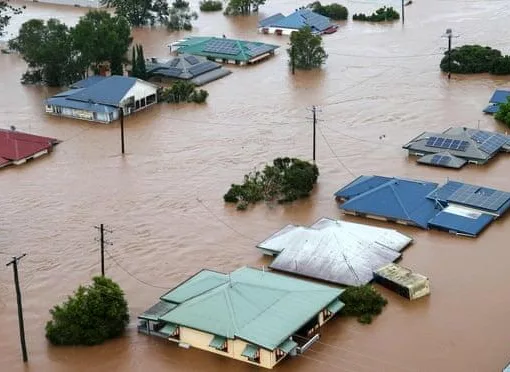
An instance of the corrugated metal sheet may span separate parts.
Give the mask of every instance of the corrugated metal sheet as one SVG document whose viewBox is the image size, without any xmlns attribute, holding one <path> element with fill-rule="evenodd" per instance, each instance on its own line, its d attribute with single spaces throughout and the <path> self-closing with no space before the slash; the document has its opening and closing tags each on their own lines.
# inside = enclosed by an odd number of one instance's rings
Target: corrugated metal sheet
<svg viewBox="0 0 510 372">
<path fill-rule="evenodd" d="M 72 88 L 87 88 L 107 78 L 107 77 L 99 75 L 95 75 L 91 76 L 76 82 L 69 86 Z"/>
<path fill-rule="evenodd" d="M 87 88 L 69 96 L 68 99 L 85 102 L 97 103 L 114 106 L 118 106 L 125 95 L 133 86 L 137 81 L 137 79 L 130 77 L 113 75 L 85 87 Z"/>
<path fill-rule="evenodd" d="M 13 161 L 18 161 L 24 159 L 29 158 L 42 151 L 49 150 L 60 141 L 52 138 L 45 137 L 9 130 L 0 129 L 0 165 L 4 166 Z"/>
<path fill-rule="evenodd" d="M 344 306 L 344 304 L 340 301 L 337 299 L 335 300 L 327 306 L 327 308 L 331 313 L 335 314 L 339 312 Z"/>
<path fill-rule="evenodd" d="M 163 316 L 160 320 L 189 327 L 232 339 L 237 337 L 264 348 L 273 350 L 339 296 L 343 290 L 250 268 L 245 267 L 228 274 L 213 273 L 210 277 L 215 278 L 219 275 L 223 275 L 224 283 L 218 286 L 212 285 L 206 291 L 204 285 L 196 285 L 202 280 L 206 280 L 208 271 L 203 271 L 197 275 L 162 297 L 188 299 Z M 193 279 L 200 276 L 201 280 Z M 174 295 L 179 291 L 179 296 Z"/>
<path fill-rule="evenodd" d="M 270 27 L 277 28 L 294 29 L 298 30 L 306 26 L 310 27 L 313 32 L 321 32 L 334 25 L 329 18 L 316 13 L 308 9 L 299 9 L 287 16 L 284 16 L 279 13 L 259 22 L 259 27 Z"/>
<path fill-rule="evenodd" d="M 280 253 L 269 267 L 278 270 L 345 285 L 360 285 L 368 283 L 372 278 L 372 271 L 380 266 L 396 260 L 401 256 L 400 252 L 412 242 L 411 238 L 394 230 L 353 223 L 322 218 L 309 228 L 300 226 L 287 226 L 257 246 L 259 248 Z"/>
<path fill-rule="evenodd" d="M 478 213 L 475 211 L 471 211 L 467 213 L 459 213 L 459 206 L 451 207 L 452 206 L 446 208 L 429 221 L 429 226 L 450 232 L 460 234 L 471 236 L 476 236 L 480 234 L 484 228 L 488 226 L 494 219 L 494 217 L 488 214 Z"/>
<path fill-rule="evenodd" d="M 260 21 L 259 22 L 259 27 L 271 27 L 274 23 L 279 21 L 285 18 L 285 17 L 282 13 L 278 13 L 271 16 Z"/>
<path fill-rule="evenodd" d="M 71 98 L 73 93 L 66 97 L 64 96 L 55 96 L 46 100 L 44 104 L 48 105 L 62 107 L 93 112 L 100 113 L 111 113 L 118 109 L 117 108 L 109 105 L 94 103 L 78 101 L 70 99 L 67 99 L 67 97 L 71 96 Z"/>
<path fill-rule="evenodd" d="M 506 103 L 508 98 L 510 97 L 510 90 L 504 90 L 500 89 L 495 91 L 490 99 L 489 103 Z"/>
<path fill-rule="evenodd" d="M 215 335 L 209 344 L 210 347 L 215 348 L 220 350 L 223 349 L 225 344 L 227 340 L 225 337 L 221 336 Z"/>
<path fill-rule="evenodd" d="M 160 301 L 147 310 L 138 317 L 140 318 L 147 319 L 156 321 L 157 320 L 162 316 L 172 309 L 176 307 L 176 304 L 173 304 L 169 302 L 164 301 Z"/>
</svg>

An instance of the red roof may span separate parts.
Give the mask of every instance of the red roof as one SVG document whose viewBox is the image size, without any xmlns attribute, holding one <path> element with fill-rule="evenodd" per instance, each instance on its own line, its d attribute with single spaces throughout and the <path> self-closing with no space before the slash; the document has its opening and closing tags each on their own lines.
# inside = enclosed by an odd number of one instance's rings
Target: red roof
<svg viewBox="0 0 510 372">
<path fill-rule="evenodd" d="M 21 160 L 32 156 L 44 150 L 50 150 L 56 144 L 60 142 L 56 139 L 28 134 L 10 130 L 0 129 L 0 166 L 5 165 L 9 162 Z"/>
</svg>

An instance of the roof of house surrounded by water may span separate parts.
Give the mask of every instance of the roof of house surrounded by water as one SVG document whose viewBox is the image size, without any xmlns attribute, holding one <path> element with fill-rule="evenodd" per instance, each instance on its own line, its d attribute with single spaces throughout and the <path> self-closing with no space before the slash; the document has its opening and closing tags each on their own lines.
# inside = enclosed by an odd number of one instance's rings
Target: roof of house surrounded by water
<svg viewBox="0 0 510 372">
<path fill-rule="evenodd" d="M 210 59 L 221 60 L 230 60 L 249 63 L 265 56 L 272 54 L 280 46 L 258 42 L 212 37 L 189 37 L 169 45 L 175 47 L 178 54 L 188 54 L 206 57 Z"/>
<path fill-rule="evenodd" d="M 61 141 L 53 138 L 39 136 L 21 132 L 14 130 L 10 130 L 0 129 L 0 168 L 13 164 L 18 165 L 23 163 L 40 155 L 50 152 L 53 147 Z"/>
<path fill-rule="evenodd" d="M 403 146 L 403 148 L 408 150 L 409 155 L 415 155 L 420 156 L 418 163 L 441 167 L 456 168 L 460 168 L 468 162 L 472 162 L 478 164 L 484 164 L 490 159 L 500 152 L 510 152 L 510 136 L 505 134 L 463 127 L 452 127 L 441 133 L 433 132 L 424 132 Z"/>
<path fill-rule="evenodd" d="M 228 75 L 232 72 L 225 68 L 220 64 L 209 60 L 204 57 L 189 55 L 180 55 L 166 61 L 161 61 L 154 58 L 148 60 L 146 64 L 147 72 L 152 75 L 182 80 L 188 80 L 197 86 L 200 86 Z"/>
<path fill-rule="evenodd" d="M 283 14 L 279 13 L 264 19 L 259 22 L 259 27 L 264 28 L 270 27 L 275 28 L 298 30 L 306 26 L 310 27 L 313 33 L 321 33 L 330 28 L 337 26 L 329 18 L 314 12 L 307 8 L 298 9 L 286 17 Z"/>
<path fill-rule="evenodd" d="M 163 315 L 159 314 L 159 320 L 170 324 L 183 326 L 230 339 L 238 338 L 269 350 L 273 350 L 282 346 L 291 336 L 324 308 L 330 308 L 338 311 L 344 306 L 338 299 L 343 290 L 248 267 L 244 267 L 227 274 L 207 270 L 203 270 L 162 296 L 160 300 L 176 305 Z M 149 309 L 148 313 L 155 313 Z"/>
<path fill-rule="evenodd" d="M 356 286 L 365 284 L 373 280 L 373 271 L 401 257 L 401 251 L 412 242 L 412 238 L 400 233 L 395 230 L 342 221 L 338 221 L 326 218 L 322 218 L 309 227 L 289 225 L 277 232 L 256 247 L 264 252 L 277 255 L 276 259 L 271 263 L 270 268 L 277 270 L 344 285 Z"/>
<path fill-rule="evenodd" d="M 345 202 L 339 206 L 344 212 L 359 215 L 414 225 L 425 229 L 435 228 L 460 235 L 476 236 L 495 219 L 507 211 L 510 207 L 510 193 L 490 188 L 467 184 L 455 181 L 450 181 L 440 186 L 435 183 L 423 181 L 375 176 L 361 176 L 335 193 L 337 200 Z"/>
<path fill-rule="evenodd" d="M 69 90 L 59 93 L 45 101 L 46 105 L 66 107 L 76 109 L 94 112 L 114 112 L 118 106 L 120 106 L 126 95 L 136 84 L 153 84 L 131 77 L 113 75 L 108 77 L 98 76 L 92 76 L 77 82 L 71 85 Z"/>
<path fill-rule="evenodd" d="M 497 89 L 493 94 L 489 101 L 490 104 L 482 111 L 489 114 L 493 114 L 498 112 L 499 110 L 500 104 L 508 102 L 508 98 L 510 98 L 510 89 Z"/>
</svg>

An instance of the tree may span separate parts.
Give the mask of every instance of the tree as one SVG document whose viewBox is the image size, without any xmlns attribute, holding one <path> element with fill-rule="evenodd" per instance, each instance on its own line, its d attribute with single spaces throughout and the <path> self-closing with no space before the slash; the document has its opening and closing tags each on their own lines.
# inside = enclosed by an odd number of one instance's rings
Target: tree
<svg viewBox="0 0 510 372">
<path fill-rule="evenodd" d="M 500 74 L 504 73 L 506 68 L 510 69 L 507 65 L 510 61 L 510 60 L 505 58 L 499 50 L 491 48 L 487 46 L 475 45 L 465 45 L 458 48 L 452 48 L 450 55 L 447 50 L 440 63 L 440 67 L 442 71 L 447 72 L 449 68 L 452 68 L 450 72 L 455 73 L 467 74 L 470 73 L 486 73 L 490 72 Z M 449 58 L 451 58 L 451 62 L 449 65 Z"/>
<path fill-rule="evenodd" d="M 507 102 L 499 104 L 499 109 L 495 116 L 496 119 L 501 121 L 507 125 L 508 126 L 510 126 L 510 98 L 507 98 Z"/>
<path fill-rule="evenodd" d="M 28 65 L 29 69 L 22 77 L 22 82 L 43 82 L 50 86 L 57 86 L 66 85 L 82 78 L 87 67 L 87 63 L 83 60 L 78 52 L 74 47 L 71 33 L 68 27 L 56 19 L 50 19 L 46 22 L 34 19 L 26 22 L 20 28 L 19 34 L 16 38 L 9 41 L 9 46 L 12 50 L 19 51 Z"/>
<path fill-rule="evenodd" d="M 138 27 L 154 23 L 154 15 L 151 13 L 153 0 L 101 0 L 101 4 L 110 7 L 115 8 L 115 13 L 119 16 L 124 17 L 128 20 L 129 24 L 135 27 Z"/>
<path fill-rule="evenodd" d="M 132 63 L 131 76 L 141 79 L 146 80 L 148 77 L 144 55 L 143 50 L 143 45 L 137 45 L 132 48 Z"/>
<path fill-rule="evenodd" d="M 121 336 L 129 322 L 128 306 L 121 288 L 109 278 L 103 277 L 94 277 L 92 285 L 79 287 L 62 305 L 57 305 L 49 311 L 53 318 L 46 323 L 46 337 L 53 345 L 95 345 L 100 344 L 106 340 Z"/>
<path fill-rule="evenodd" d="M 107 11 L 90 11 L 85 16 L 81 17 L 77 25 L 71 31 L 74 47 L 78 50 L 83 61 L 97 73 L 99 65 L 107 62 L 110 66 L 111 74 L 123 75 L 123 65 L 126 61 L 125 56 L 132 41 L 130 26 L 125 18 L 117 16 L 112 17 Z"/>
<path fill-rule="evenodd" d="M 392 7 L 388 7 L 384 6 L 384 7 L 378 9 L 372 14 L 367 16 L 366 14 L 361 13 L 353 15 L 353 20 L 361 21 L 378 22 L 383 22 L 401 19 L 399 13 Z"/>
<path fill-rule="evenodd" d="M 200 1 L 199 6 L 200 10 L 204 12 L 220 11 L 223 9 L 223 5 L 222 1 L 210 0 L 203 0 L 205 1 Z"/>
<path fill-rule="evenodd" d="M 295 67 L 301 69 L 309 69 L 321 67 L 325 62 L 327 58 L 327 55 L 323 48 L 322 40 L 322 36 L 312 34 L 311 28 L 307 26 L 299 30 L 292 33 L 290 37 L 290 42 L 291 46 L 287 51 L 291 59 L 290 64 L 294 63 Z"/>
<path fill-rule="evenodd" d="M 348 11 L 346 7 L 341 5 L 337 3 L 333 3 L 328 5 L 322 5 L 319 0 L 314 2 L 308 5 L 308 6 L 312 11 L 317 13 L 335 20 L 347 20 L 348 16 Z"/>
<path fill-rule="evenodd" d="M 22 6 L 21 8 L 14 7 L 8 3 L 9 1 L 10 0 L 6 0 L 4 1 L 0 1 L 0 36 L 4 35 L 4 30 L 8 25 L 13 15 L 18 15 L 22 13 L 22 9 L 26 9 L 26 6 Z"/>
<path fill-rule="evenodd" d="M 201 103 L 205 103 L 208 96 L 208 92 L 202 89 L 197 91 L 194 84 L 190 82 L 186 81 L 177 81 L 169 88 L 165 89 L 161 92 L 160 101 L 165 101 L 171 103 L 190 102 Z"/>
<path fill-rule="evenodd" d="M 169 14 L 168 19 L 165 24 L 168 30 L 172 31 L 187 30 L 191 30 L 192 26 L 191 21 L 195 20 L 199 17 L 196 12 L 192 12 L 189 7 L 189 3 L 183 0 L 174 0 L 172 6 L 169 10 Z"/>
<path fill-rule="evenodd" d="M 227 15 L 247 15 L 253 12 L 258 12 L 258 8 L 265 3 L 266 0 L 229 0 L 226 8 L 224 14 Z"/>
<path fill-rule="evenodd" d="M 368 324 L 372 322 L 373 316 L 379 315 L 388 301 L 383 297 L 370 285 L 364 285 L 357 287 L 349 287 L 341 294 L 340 299 L 346 305 L 341 309 L 340 314 L 346 316 L 356 316 L 360 323 Z"/>
</svg>

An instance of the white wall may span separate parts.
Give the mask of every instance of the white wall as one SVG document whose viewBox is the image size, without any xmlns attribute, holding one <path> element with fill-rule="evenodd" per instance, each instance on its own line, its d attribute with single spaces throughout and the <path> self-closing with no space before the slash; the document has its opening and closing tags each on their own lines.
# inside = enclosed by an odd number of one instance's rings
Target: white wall
<svg viewBox="0 0 510 372">
<path fill-rule="evenodd" d="M 275 34 L 277 29 L 282 31 L 282 35 L 290 35 L 292 32 L 297 31 L 299 30 L 295 29 L 288 29 L 282 28 L 266 27 L 266 30 L 267 28 L 269 34 Z M 259 27 L 259 32 L 262 32 L 263 27 Z"/>
<path fill-rule="evenodd" d="M 138 101 L 142 99 L 152 95 L 156 95 L 156 104 L 157 100 L 157 86 L 142 80 L 138 80 L 129 91 L 125 95 L 120 102 L 126 103 L 124 101 L 133 96 L 135 101 Z M 141 108 L 148 107 L 145 106 Z M 127 113 L 126 111 L 125 109 L 125 113 Z"/>
</svg>

